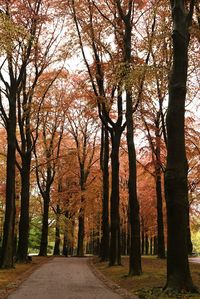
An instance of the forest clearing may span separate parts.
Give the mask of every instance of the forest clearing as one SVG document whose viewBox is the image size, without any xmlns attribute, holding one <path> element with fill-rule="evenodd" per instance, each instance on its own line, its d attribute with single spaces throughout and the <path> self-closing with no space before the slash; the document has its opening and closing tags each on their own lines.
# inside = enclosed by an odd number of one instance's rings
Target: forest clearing
<svg viewBox="0 0 200 299">
<path fill-rule="evenodd" d="M 33 276 L 44 269 L 62 268 L 63 275 L 70 276 L 70 267 L 83 274 L 87 266 L 85 256 L 95 256 L 89 274 L 93 266 L 108 278 L 141 298 L 199 298 L 199 264 L 193 264 L 192 257 L 197 260 L 200 253 L 200 113 L 200 0 L 53 0 L 0 0 L 0 211 L 0 288 L 12 282 L 27 270 L 34 271 Z M 64 284 L 61 279 L 59 286 L 65 290 L 73 288 L 73 281 Z M 101 284 L 93 276 L 92 280 L 97 282 L 96 292 Z M 47 255 L 56 258 L 46 260 Z M 93 296 L 90 290 L 87 296 Z M 97 297 L 102 295 L 103 288 Z"/>
</svg>

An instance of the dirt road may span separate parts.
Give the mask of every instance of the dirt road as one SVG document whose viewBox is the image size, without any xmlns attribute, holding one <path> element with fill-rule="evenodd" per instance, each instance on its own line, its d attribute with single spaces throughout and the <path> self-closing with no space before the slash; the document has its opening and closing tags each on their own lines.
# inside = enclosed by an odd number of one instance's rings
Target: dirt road
<svg viewBox="0 0 200 299">
<path fill-rule="evenodd" d="M 106 287 L 93 273 L 88 265 L 88 258 L 72 258 L 54 258 L 49 262 L 43 265 L 33 273 L 32 273 L 30 277 L 21 284 L 17 290 L 8 297 L 8 299 L 120 299 L 124 298 Z"/>
</svg>

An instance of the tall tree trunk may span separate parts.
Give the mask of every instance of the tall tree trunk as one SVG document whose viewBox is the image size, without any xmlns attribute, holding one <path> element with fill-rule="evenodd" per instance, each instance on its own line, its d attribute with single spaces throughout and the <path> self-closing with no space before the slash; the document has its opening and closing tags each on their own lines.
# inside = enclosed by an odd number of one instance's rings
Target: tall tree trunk
<svg viewBox="0 0 200 299">
<path fill-rule="evenodd" d="M 65 229 L 63 239 L 63 247 L 62 254 L 66 257 L 68 257 L 68 247 L 67 240 L 68 242 L 67 237 L 67 233 Z"/>
<path fill-rule="evenodd" d="M 31 155 L 30 153 L 26 155 L 22 158 L 22 160 L 21 179 L 21 209 L 19 227 L 19 238 L 17 252 L 17 261 L 20 262 L 26 262 L 28 261 L 27 257 L 28 255 L 28 249 L 29 227 L 29 211 L 30 189 L 30 175 L 31 159 Z"/>
<path fill-rule="evenodd" d="M 1 256 L 1 268 L 13 268 L 13 254 L 15 219 L 15 170 L 16 148 L 16 98 L 11 96 L 10 101 L 9 115 L 9 119 L 7 127 L 7 159 L 6 190 L 6 207 L 4 224 L 3 235 L 2 251 Z"/>
<path fill-rule="evenodd" d="M 154 236 L 154 247 L 153 254 L 156 255 L 158 254 L 158 247 L 157 236 Z"/>
<path fill-rule="evenodd" d="M 188 218 L 187 233 L 187 238 L 188 254 L 191 255 L 192 255 L 193 250 L 193 246 L 191 238 L 190 222 L 190 210 L 188 205 Z"/>
<path fill-rule="evenodd" d="M 156 180 L 156 185 L 157 203 L 157 237 L 158 235 L 157 244 L 157 251 L 158 257 L 162 259 L 165 258 L 165 251 L 164 232 L 163 215 L 162 200 L 161 179 L 161 175 L 160 170 L 157 169 Z"/>
<path fill-rule="evenodd" d="M 78 222 L 78 241 L 77 256 L 82 257 L 84 256 L 84 233 L 85 229 L 84 228 L 85 224 L 84 209 L 82 208 L 80 208 Z"/>
<path fill-rule="evenodd" d="M 136 156 L 134 140 L 133 110 L 132 91 L 130 87 L 130 84 L 127 79 L 130 75 L 132 60 L 132 30 L 133 26 L 132 21 L 133 2 L 131 0 L 129 3 L 129 8 L 127 14 L 125 15 L 122 9 L 120 1 L 116 1 L 120 17 L 121 17 L 124 23 L 123 48 L 123 58 L 126 70 L 125 78 L 121 81 L 123 82 L 126 94 L 126 110 L 127 140 L 128 151 L 129 173 L 128 185 L 129 199 L 129 206 L 130 236 L 130 247 L 129 270 L 129 276 L 138 275 L 142 274 L 141 259 L 141 251 L 140 228 L 139 203 L 137 196 L 137 188 L 136 165 Z"/>
<path fill-rule="evenodd" d="M 143 228 L 142 230 L 142 234 L 141 247 L 141 252 L 143 256 L 145 251 L 145 249 L 144 251 L 145 245 L 145 236 Z"/>
<path fill-rule="evenodd" d="M 43 216 L 42 227 L 42 231 L 40 243 L 40 247 L 39 256 L 47 256 L 48 238 L 48 224 L 49 212 L 50 196 L 48 192 L 47 191 L 44 197 L 43 195 L 43 205 L 44 203 L 43 210 Z"/>
<path fill-rule="evenodd" d="M 149 238 L 147 233 L 146 232 L 145 239 L 145 255 L 148 255 L 149 253 Z"/>
<path fill-rule="evenodd" d="M 130 248 L 129 271 L 129 276 L 138 275 L 142 274 L 141 259 L 141 251 L 140 228 L 139 205 L 137 197 L 137 193 L 136 170 L 136 155 L 133 134 L 133 129 L 132 106 L 132 95 L 127 92 L 126 114 L 127 128 L 127 143 L 128 147 L 129 169 L 129 179 L 128 183 L 129 197 L 129 210 L 130 232 Z"/>
<path fill-rule="evenodd" d="M 160 113 L 157 114 L 156 129 L 156 155 L 155 160 L 156 166 L 155 164 L 156 180 L 156 188 L 157 208 L 157 226 L 158 246 L 158 257 L 162 259 L 163 258 L 165 258 L 165 248 L 164 233 L 163 214 L 163 203 L 162 192 L 161 173 L 161 165 L 160 146 L 160 131 L 159 127 L 160 123 Z"/>
<path fill-rule="evenodd" d="M 64 228 L 63 244 L 62 254 L 67 257 L 68 255 L 68 253 L 69 249 L 70 249 L 70 254 L 73 255 L 73 248 L 69 248 L 68 249 L 69 245 L 68 247 L 69 244 L 68 239 L 68 230 L 69 228 L 67 226 L 68 221 L 67 221 L 69 216 L 69 212 L 67 210 L 65 213 L 66 222 Z M 72 233 L 72 240 L 73 238 L 73 231 Z M 73 227 L 74 229 L 74 224 Z"/>
<path fill-rule="evenodd" d="M 19 197 L 18 186 L 18 182 L 16 182 L 15 187 L 15 224 L 14 233 L 13 248 L 13 252 L 14 262 L 18 261 L 17 260 L 17 250 L 18 236 L 19 220 L 20 207 L 19 200 L 20 202 Z"/>
<path fill-rule="evenodd" d="M 187 235 L 188 217 L 188 190 L 187 179 L 188 167 L 185 147 L 184 124 L 185 105 L 186 93 L 186 88 L 188 60 L 189 28 L 192 16 L 192 10 L 189 15 L 185 10 L 185 1 L 181 0 L 171 1 L 172 7 L 172 16 L 174 25 L 173 36 L 173 66 L 169 82 L 169 100 L 167 116 L 167 131 L 168 135 L 167 150 L 167 163 L 165 175 L 165 188 L 167 211 L 168 241 L 167 252 L 167 282 L 165 288 L 167 291 L 172 290 L 180 292 L 183 290 L 188 291 L 196 291 L 191 278 L 188 260 Z"/>
<path fill-rule="evenodd" d="M 57 204 L 56 211 L 56 223 L 55 238 L 54 250 L 53 255 L 60 255 L 60 240 L 61 242 L 60 235 L 60 211 L 61 213 L 59 204 Z"/>
<path fill-rule="evenodd" d="M 102 206 L 102 224 L 101 222 L 102 228 L 102 234 L 100 250 L 100 257 L 102 261 L 104 261 L 108 260 L 109 254 L 109 164 L 108 166 L 109 158 L 109 135 L 107 130 L 103 126 L 102 128 L 102 156 L 101 167 L 103 174 L 103 185 Z"/>
<path fill-rule="evenodd" d="M 153 255 L 153 239 L 154 238 L 150 237 L 150 255 Z"/>
<path fill-rule="evenodd" d="M 111 234 L 110 241 L 109 264 L 111 266 L 115 265 L 119 265 L 121 264 L 120 241 L 120 227 L 119 204 L 119 150 L 121 135 L 121 131 L 116 129 L 112 132 L 111 137 L 112 147 L 111 158 L 112 180 L 110 204 L 110 223 L 111 221 L 110 228 Z"/>
</svg>

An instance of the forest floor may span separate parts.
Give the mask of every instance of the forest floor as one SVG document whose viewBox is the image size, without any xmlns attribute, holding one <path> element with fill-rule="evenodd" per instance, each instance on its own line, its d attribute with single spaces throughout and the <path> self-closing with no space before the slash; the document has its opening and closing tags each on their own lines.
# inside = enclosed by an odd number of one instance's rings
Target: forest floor
<svg viewBox="0 0 200 299">
<path fill-rule="evenodd" d="M 93 258 L 93 263 L 94 267 L 100 271 L 106 278 L 112 281 L 118 285 L 122 288 L 127 290 L 130 293 L 137 296 L 142 299 L 168 299 L 166 298 L 175 299 L 200 299 L 200 294 L 188 294 L 174 295 L 168 296 L 162 293 L 162 289 L 165 284 L 166 280 L 166 260 L 161 260 L 155 257 L 142 257 L 142 265 L 143 273 L 141 276 L 129 277 L 127 276 L 128 272 L 128 257 L 122 257 L 122 266 L 109 267 L 107 262 L 99 262 L 98 258 Z M 190 266 L 192 276 L 194 284 L 200 289 L 200 259 L 192 259 Z M 197 263 L 194 262 L 197 261 Z"/>
</svg>

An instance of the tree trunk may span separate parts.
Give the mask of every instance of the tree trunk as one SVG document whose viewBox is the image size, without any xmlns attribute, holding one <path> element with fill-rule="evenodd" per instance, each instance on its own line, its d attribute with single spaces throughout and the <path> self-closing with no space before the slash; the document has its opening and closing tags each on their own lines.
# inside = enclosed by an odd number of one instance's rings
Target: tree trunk
<svg viewBox="0 0 200 299">
<path fill-rule="evenodd" d="M 190 273 L 188 258 L 187 238 L 188 214 L 188 193 L 187 176 L 188 168 L 185 148 L 184 125 L 185 104 L 186 94 L 186 88 L 188 61 L 189 27 L 189 16 L 185 10 L 185 1 L 182 0 L 172 1 L 172 15 L 174 24 L 173 37 L 173 66 L 169 83 L 169 100 L 167 116 L 167 131 L 168 135 L 167 150 L 167 163 L 165 175 L 165 190 L 167 210 L 168 241 L 167 252 L 167 282 L 165 287 L 166 291 L 174 291 L 178 292 L 185 291 L 194 291 L 196 290 L 193 284 Z"/>
<path fill-rule="evenodd" d="M 130 232 L 130 247 L 129 270 L 129 276 L 138 275 L 142 274 L 141 259 L 141 250 L 140 229 L 140 225 L 139 204 L 137 196 L 136 158 L 134 139 L 133 110 L 132 91 L 130 87 L 130 83 L 126 81 L 130 75 L 132 60 L 132 47 L 131 43 L 132 35 L 132 12 L 131 5 L 135 5 L 130 2 L 129 11 L 125 16 L 119 8 L 119 13 L 124 21 L 124 27 L 125 27 L 123 39 L 123 58 L 126 69 L 125 79 L 126 105 L 126 110 L 127 140 L 128 151 L 129 171 L 128 187 L 129 197 L 129 210 Z M 117 0 L 118 9 L 121 4 Z"/>
<path fill-rule="evenodd" d="M 17 250 L 18 236 L 19 220 L 20 207 L 19 202 L 19 194 L 17 184 L 18 186 L 18 182 L 17 181 L 15 188 L 15 226 L 14 231 L 13 248 L 13 254 L 14 262 L 18 261 L 17 260 Z"/>
<path fill-rule="evenodd" d="M 68 247 L 68 231 L 69 227 L 68 229 L 67 224 L 65 224 L 64 231 L 63 241 L 63 245 L 62 254 L 67 257 L 68 255 L 69 248 Z M 67 220 L 69 216 L 69 212 L 67 211 L 66 210 L 65 215 L 66 220 Z M 70 252 L 71 250 L 70 254 L 73 255 L 73 248 L 71 249 L 70 247 Z M 73 232 L 72 234 L 72 239 L 73 237 Z M 74 229 L 74 224 L 73 227 Z"/>
<path fill-rule="evenodd" d="M 142 241 L 141 248 L 142 255 L 144 255 L 145 242 L 145 238 L 144 231 L 142 228 L 142 238 L 141 243 Z"/>
<path fill-rule="evenodd" d="M 111 232 L 110 242 L 109 263 L 110 266 L 119 265 L 121 264 L 120 242 L 120 226 L 119 205 L 119 149 L 121 136 L 121 132 L 122 131 L 115 129 L 111 135 L 112 147 L 111 158 L 112 180 L 112 184 L 111 188 L 112 188 L 111 194 L 110 205 L 110 218 L 111 224 L 110 228 Z"/>
<path fill-rule="evenodd" d="M 154 236 L 154 240 L 153 244 L 154 242 L 154 247 L 153 254 L 156 255 L 158 254 L 158 247 L 157 236 Z"/>
<path fill-rule="evenodd" d="M 121 253 L 122 255 L 126 255 L 126 233 L 124 225 L 124 221 L 122 221 L 121 228 L 120 232 L 121 230 Z"/>
<path fill-rule="evenodd" d="M 49 209 L 50 197 L 49 193 L 46 193 L 44 197 L 43 196 L 44 204 L 42 227 L 42 232 L 41 236 L 40 247 L 39 256 L 47 256 L 48 238 L 48 227 Z"/>
<path fill-rule="evenodd" d="M 154 238 L 150 237 L 150 255 L 153 255 L 153 239 Z"/>
<path fill-rule="evenodd" d="M 84 219 L 85 221 L 84 216 L 84 210 L 82 207 L 79 212 L 78 225 L 78 241 L 77 256 L 82 257 L 84 256 L 84 224 L 85 226 Z"/>
<path fill-rule="evenodd" d="M 161 259 L 165 258 L 165 251 L 164 232 L 163 215 L 162 200 L 161 179 L 161 175 L 160 170 L 157 169 L 156 180 L 156 185 L 157 203 L 157 243 L 157 250 L 158 258 L 162 258 Z"/>
<path fill-rule="evenodd" d="M 63 247 L 62 254 L 66 257 L 68 257 L 68 250 L 67 237 L 67 233 L 65 229 L 63 239 Z"/>
<path fill-rule="evenodd" d="M 193 250 L 193 246 L 191 238 L 190 222 L 190 210 L 188 206 L 188 218 L 187 233 L 187 241 L 188 251 L 188 255 L 192 255 Z"/>
<path fill-rule="evenodd" d="M 157 116 L 156 127 L 156 158 L 155 156 L 156 162 L 155 168 L 156 176 L 156 188 L 157 208 L 157 234 L 158 240 L 157 238 L 158 246 L 157 250 L 158 252 L 158 258 L 162 258 L 161 259 L 165 258 L 165 248 L 164 233 L 163 214 L 163 203 L 162 192 L 161 173 L 161 165 L 160 146 L 160 127 L 159 129 L 160 121 L 160 114 L 159 112 Z"/>
<path fill-rule="evenodd" d="M 102 207 L 102 234 L 100 251 L 100 255 L 101 261 L 105 261 L 108 260 L 109 254 L 109 168 L 108 164 L 109 160 L 109 136 L 108 131 L 104 128 L 102 128 L 103 132 L 101 133 L 104 135 L 102 139 L 102 148 L 103 146 L 102 161 L 101 166 L 103 174 L 103 186 Z"/>
<path fill-rule="evenodd" d="M 145 237 L 145 255 L 148 255 L 149 253 L 149 241 L 148 234 L 146 234 Z"/>
<path fill-rule="evenodd" d="M 56 225 L 55 238 L 55 242 L 53 255 L 60 255 L 60 211 L 61 213 L 59 204 L 57 204 L 56 213 Z"/>
<path fill-rule="evenodd" d="M 19 237 L 17 253 L 17 261 L 20 262 L 26 262 L 29 260 L 27 259 L 28 253 L 28 249 L 29 227 L 29 211 L 30 189 L 30 174 L 31 158 L 31 154 L 28 154 L 22 158 L 21 180 L 21 210 L 19 226 Z"/>
<path fill-rule="evenodd" d="M 139 204 L 137 197 L 136 164 L 136 155 L 134 141 L 133 133 L 134 127 L 133 129 L 132 106 L 132 95 L 127 90 L 126 105 L 126 110 L 127 132 L 128 158 L 129 158 L 129 179 L 128 183 L 129 197 L 129 206 L 130 236 L 130 248 L 129 271 L 129 276 L 138 275 L 142 274 L 141 259 L 141 251 L 140 228 Z"/>
<path fill-rule="evenodd" d="M 3 239 L 1 257 L 1 268 L 13 268 L 13 249 L 15 221 L 15 170 L 16 148 L 16 97 L 10 98 L 9 119 L 7 129 L 7 159 L 6 190 L 6 207 L 4 224 L 3 235 Z"/>
</svg>

